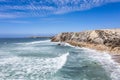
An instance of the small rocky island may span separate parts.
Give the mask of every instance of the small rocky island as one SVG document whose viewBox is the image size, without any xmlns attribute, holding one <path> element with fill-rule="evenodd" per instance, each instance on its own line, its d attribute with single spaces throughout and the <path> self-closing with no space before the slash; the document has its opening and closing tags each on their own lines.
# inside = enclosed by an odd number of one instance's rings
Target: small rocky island
<svg viewBox="0 0 120 80">
<path fill-rule="evenodd" d="M 120 29 L 106 29 L 102 30 L 95 30 L 91 31 L 77 32 L 67 32 L 61 33 L 55 36 L 51 39 L 51 41 L 56 42 L 66 42 L 70 44 L 75 46 L 84 47 L 97 50 L 102 51 L 106 51 L 113 54 L 120 54 Z"/>
</svg>

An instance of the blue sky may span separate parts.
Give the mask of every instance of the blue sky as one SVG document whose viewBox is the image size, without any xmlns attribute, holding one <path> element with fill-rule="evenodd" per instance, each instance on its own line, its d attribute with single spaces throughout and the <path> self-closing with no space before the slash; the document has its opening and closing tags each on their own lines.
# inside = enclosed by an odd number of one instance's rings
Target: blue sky
<svg viewBox="0 0 120 80">
<path fill-rule="evenodd" d="M 23 35 L 27 34 L 31 35 L 46 34 L 53 34 L 61 32 L 77 32 L 86 30 L 101 29 L 116 28 L 120 28 L 120 0 L 0 0 L 0 36 L 13 35 Z"/>
</svg>

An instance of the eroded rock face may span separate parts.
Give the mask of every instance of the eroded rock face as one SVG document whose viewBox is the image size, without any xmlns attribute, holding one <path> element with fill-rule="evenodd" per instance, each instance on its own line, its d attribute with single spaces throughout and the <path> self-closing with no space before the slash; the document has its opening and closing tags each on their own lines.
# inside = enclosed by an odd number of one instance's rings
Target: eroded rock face
<svg viewBox="0 0 120 80">
<path fill-rule="evenodd" d="M 77 32 L 67 32 L 56 35 L 58 36 L 53 37 L 51 41 L 54 41 L 59 42 L 57 41 L 64 42 L 73 42 L 71 41 L 77 42 L 81 42 L 95 44 L 101 44 L 105 46 L 113 48 L 118 47 L 120 47 L 120 29 L 108 29 L 104 30 L 97 30 L 91 31 Z"/>
</svg>

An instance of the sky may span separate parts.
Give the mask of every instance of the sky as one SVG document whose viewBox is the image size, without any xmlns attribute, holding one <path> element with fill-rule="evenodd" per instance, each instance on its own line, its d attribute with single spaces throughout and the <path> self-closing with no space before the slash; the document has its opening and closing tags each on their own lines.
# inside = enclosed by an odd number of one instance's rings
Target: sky
<svg viewBox="0 0 120 80">
<path fill-rule="evenodd" d="M 62 32 L 78 32 L 87 30 L 104 29 L 116 28 L 120 28 L 120 0 L 0 0 L 0 37 L 8 37 L 18 35 L 36 35 L 43 34 L 41 35 L 52 34 L 56 34 Z"/>
</svg>

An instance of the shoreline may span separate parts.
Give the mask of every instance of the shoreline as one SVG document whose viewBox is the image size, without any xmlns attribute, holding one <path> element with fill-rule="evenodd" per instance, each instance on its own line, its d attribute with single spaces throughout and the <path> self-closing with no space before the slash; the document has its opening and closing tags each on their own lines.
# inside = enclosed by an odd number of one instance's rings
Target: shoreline
<svg viewBox="0 0 120 80">
<path fill-rule="evenodd" d="M 111 58 L 120 65 L 120 55 L 111 55 Z"/>
<path fill-rule="evenodd" d="M 55 36 L 50 40 L 53 42 L 62 42 L 69 43 L 69 44 L 74 46 L 83 47 L 96 50 L 102 52 L 106 52 L 112 56 L 112 59 L 117 62 L 120 63 L 120 29 L 105 29 L 101 30 L 93 30 L 89 31 L 77 32 L 64 32 L 59 34 Z"/>
<path fill-rule="evenodd" d="M 82 43 L 78 42 L 80 43 L 76 42 L 71 41 L 73 42 L 68 41 L 70 42 L 65 42 L 66 45 L 66 43 L 73 47 L 85 48 L 88 49 L 93 50 L 98 52 L 102 54 L 105 53 L 105 54 L 109 54 L 110 55 L 112 60 L 116 63 L 120 65 L 120 53 L 114 53 L 114 51 L 110 51 L 103 49 L 106 47 L 103 45 L 90 44 L 86 43 L 83 44 L 83 41 Z M 98 48 L 101 47 L 103 48 Z M 92 46 L 94 45 L 94 47 Z M 82 44 L 82 45 L 81 46 L 81 44 Z M 90 46 L 92 47 L 89 47 Z M 96 46 L 96 47 L 95 48 L 95 46 Z M 108 49 L 109 49 L 109 48 L 108 47 Z M 102 52 L 102 53 L 101 53 L 101 52 Z"/>
<path fill-rule="evenodd" d="M 89 43 L 87 42 L 88 43 L 84 42 L 79 42 L 71 41 L 69 41 L 65 43 L 68 43 L 74 46 L 83 47 L 96 50 L 102 52 L 106 52 L 112 55 L 120 55 L 120 50 L 118 48 L 116 51 L 116 48 L 107 47 L 107 46 L 100 44 Z"/>
<path fill-rule="evenodd" d="M 84 43 L 84 46 L 82 41 L 82 46 L 81 43 L 76 42 L 72 43 L 74 42 L 70 43 L 72 42 L 65 42 L 75 47 L 78 47 L 83 48 L 81 47 L 86 48 L 93 50 L 101 52 L 105 52 L 111 56 L 111 59 L 113 59 L 113 61 L 117 62 L 120 66 L 120 53 L 114 53 L 117 51 L 113 51 L 105 50 L 105 46 L 104 45 L 100 45 L 92 44 Z M 108 47 L 107 49 L 109 49 Z M 94 47 L 93 48 L 93 46 L 94 46 Z M 96 46 L 96 47 L 95 48 L 95 46 Z M 120 52 L 120 51 L 119 50 L 119 52 Z"/>
</svg>

